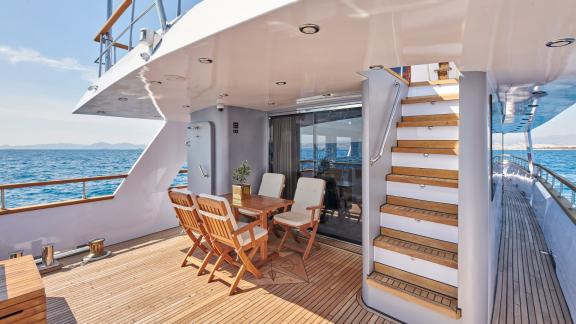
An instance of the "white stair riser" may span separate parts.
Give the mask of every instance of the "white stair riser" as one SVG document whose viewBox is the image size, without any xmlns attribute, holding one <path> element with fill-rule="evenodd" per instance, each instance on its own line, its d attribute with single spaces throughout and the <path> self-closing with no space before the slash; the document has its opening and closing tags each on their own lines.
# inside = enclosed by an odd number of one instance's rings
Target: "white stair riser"
<svg viewBox="0 0 576 324">
<path fill-rule="evenodd" d="M 450 100 L 448 101 L 428 102 L 424 103 L 404 104 L 402 106 L 402 116 L 414 116 L 427 115 L 446 114 L 450 114 L 459 113 L 459 100 Z"/>
<path fill-rule="evenodd" d="M 442 224 L 419 219 L 402 216 L 386 213 L 381 213 L 381 226 L 401 231 L 415 234 L 449 242 L 458 243 L 458 227 L 450 225 Z"/>
<path fill-rule="evenodd" d="M 384 249 L 374 246 L 374 261 L 396 268 L 438 281 L 457 287 L 458 283 L 458 274 L 457 269 L 449 267 L 425 260 L 415 258 L 407 255 Z"/>
<path fill-rule="evenodd" d="M 459 93 L 459 84 L 450 84 L 446 85 L 422 86 L 410 87 L 408 91 L 407 97 L 428 96 L 437 95 L 454 94 Z"/>
<path fill-rule="evenodd" d="M 453 204 L 458 204 L 458 188 L 449 188 L 437 186 L 425 185 L 387 181 L 387 195 L 430 201 Z"/>
<path fill-rule="evenodd" d="M 435 126 L 433 127 L 403 127 L 397 128 L 397 139 L 400 140 L 459 140 L 459 128 L 456 126 Z"/>
<path fill-rule="evenodd" d="M 452 155 L 430 154 L 427 156 L 421 153 L 398 153 L 394 152 L 392 155 L 392 166 L 399 166 L 421 168 L 443 169 L 448 170 L 458 170 L 458 156 Z"/>
</svg>

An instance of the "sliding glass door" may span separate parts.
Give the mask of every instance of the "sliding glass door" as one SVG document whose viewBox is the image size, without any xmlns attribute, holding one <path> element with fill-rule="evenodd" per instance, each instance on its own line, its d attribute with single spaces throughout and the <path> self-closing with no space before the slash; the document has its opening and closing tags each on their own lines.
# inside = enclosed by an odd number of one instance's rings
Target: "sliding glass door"
<svg viewBox="0 0 576 324">
<path fill-rule="evenodd" d="M 295 115 L 272 117 L 270 123 L 270 172 L 284 173 L 287 177 L 287 183 L 285 194 L 288 199 L 294 196 L 296 182 L 299 177 L 314 177 L 324 179 L 326 183 L 325 207 L 323 211 L 319 228 L 319 233 L 360 244 L 361 240 L 362 205 L 362 172 L 361 168 L 362 160 L 362 123 L 361 108 L 353 108 L 322 111 Z"/>
</svg>

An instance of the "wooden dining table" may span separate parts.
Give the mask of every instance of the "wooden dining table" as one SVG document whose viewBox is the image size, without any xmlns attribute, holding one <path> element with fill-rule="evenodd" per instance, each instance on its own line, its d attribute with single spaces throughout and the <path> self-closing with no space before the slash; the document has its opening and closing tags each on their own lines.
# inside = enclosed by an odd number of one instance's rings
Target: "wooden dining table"
<svg viewBox="0 0 576 324">
<path fill-rule="evenodd" d="M 228 200 L 236 218 L 239 217 L 238 209 L 248 210 L 258 214 L 263 228 L 268 230 L 268 219 L 271 214 L 280 209 L 283 211 L 287 211 L 289 206 L 291 206 L 294 202 L 290 200 L 280 198 L 276 198 L 258 195 L 251 195 L 241 200 L 233 199 L 232 194 L 221 195 Z M 268 254 L 267 244 L 261 252 L 259 262 L 255 263 L 255 266 L 259 267 L 266 263 L 271 256 L 278 255 L 274 252 Z"/>
<path fill-rule="evenodd" d="M 263 228 L 268 229 L 268 217 L 274 212 L 280 209 L 283 211 L 287 211 L 289 206 L 293 204 L 294 201 L 280 198 L 276 198 L 258 195 L 251 195 L 248 197 L 241 200 L 234 200 L 232 194 L 221 195 L 228 200 L 237 218 L 238 216 L 238 209 L 247 210 L 258 214 Z"/>
</svg>

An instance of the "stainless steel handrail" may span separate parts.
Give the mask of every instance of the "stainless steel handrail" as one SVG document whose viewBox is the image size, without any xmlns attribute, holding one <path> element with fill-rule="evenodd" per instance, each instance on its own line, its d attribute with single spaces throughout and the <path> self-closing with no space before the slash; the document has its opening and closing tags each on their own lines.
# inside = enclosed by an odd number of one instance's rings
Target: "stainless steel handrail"
<svg viewBox="0 0 576 324">
<path fill-rule="evenodd" d="M 555 193 L 555 197 L 565 199 L 572 210 L 576 209 L 576 185 L 569 180 L 544 166 L 538 163 L 533 163 L 535 168 L 534 173 L 534 177 L 551 188 Z M 512 155 L 504 155 L 504 159 L 516 165 L 529 173 L 529 161 L 520 157 Z"/>
<path fill-rule="evenodd" d="M 375 163 L 383 156 L 387 138 L 389 134 L 395 116 L 399 98 L 400 96 L 400 89 L 401 89 L 399 81 L 395 81 L 394 85 L 397 89 L 391 113 L 389 116 L 385 131 L 380 148 L 379 153 L 375 156 L 370 159 L 370 165 L 373 165 Z"/>
<path fill-rule="evenodd" d="M 42 187 L 78 183 L 82 183 L 82 200 L 88 200 L 87 189 L 87 183 L 90 182 L 106 181 L 124 179 L 128 177 L 128 174 L 115 174 L 117 175 L 100 176 L 55 180 L 36 182 L 22 183 L 0 184 L 0 212 L 9 209 L 6 202 L 6 190 L 36 187 Z M 181 169 L 178 174 L 188 173 L 188 169 Z"/>
<path fill-rule="evenodd" d="M 176 16 L 173 20 L 169 21 L 164 6 L 163 0 L 151 0 L 151 4 L 137 16 L 135 10 L 136 0 L 124 1 L 116 11 L 112 14 L 111 1 L 108 3 L 109 9 L 108 19 L 96 36 L 95 41 L 100 42 L 99 56 L 93 61 L 98 64 L 98 76 L 101 77 L 103 73 L 109 70 L 117 61 L 116 52 L 116 48 L 120 48 L 129 52 L 134 48 L 133 39 L 133 32 L 134 26 L 139 20 L 150 12 L 154 7 L 156 9 L 162 33 L 165 33 L 182 15 L 182 0 L 176 1 Z M 125 12 L 130 6 L 130 20 L 127 27 L 118 34 L 113 36 L 111 32 L 112 27 Z M 128 32 L 128 46 L 117 42 Z"/>
</svg>

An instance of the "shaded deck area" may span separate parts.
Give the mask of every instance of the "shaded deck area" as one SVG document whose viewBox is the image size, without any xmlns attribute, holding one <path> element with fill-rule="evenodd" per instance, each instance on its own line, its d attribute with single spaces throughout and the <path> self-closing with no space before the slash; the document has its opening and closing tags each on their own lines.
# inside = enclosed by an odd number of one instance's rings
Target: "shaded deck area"
<svg viewBox="0 0 576 324">
<path fill-rule="evenodd" d="M 286 253 L 265 268 L 265 277 L 258 280 L 249 276 L 238 286 L 243 290 L 232 297 L 227 295 L 228 286 L 221 282 L 207 283 L 207 275 L 196 276 L 197 268 L 192 264 L 181 269 L 180 263 L 190 245 L 188 237 L 180 234 L 180 229 L 172 229 L 109 247 L 114 253 L 112 257 L 82 266 L 77 263 L 82 257 L 69 258 L 63 261 L 68 264 L 63 271 L 45 276 L 49 323 L 114 323 L 137 322 L 160 323 L 177 322 L 186 323 L 225 322 L 265 323 L 295 322 L 320 323 L 324 322 L 345 323 L 391 323 L 388 319 L 368 310 L 360 301 L 362 260 L 358 247 L 339 242 L 334 246 L 322 243 L 304 265 L 296 254 Z"/>
<path fill-rule="evenodd" d="M 551 258 L 547 253 L 548 249 L 543 234 L 527 199 L 515 188 L 511 184 L 506 184 L 504 195 L 504 206 L 501 241 L 500 246 L 497 285 L 492 319 L 492 323 L 572 323 L 571 317 L 555 272 Z"/>
</svg>

